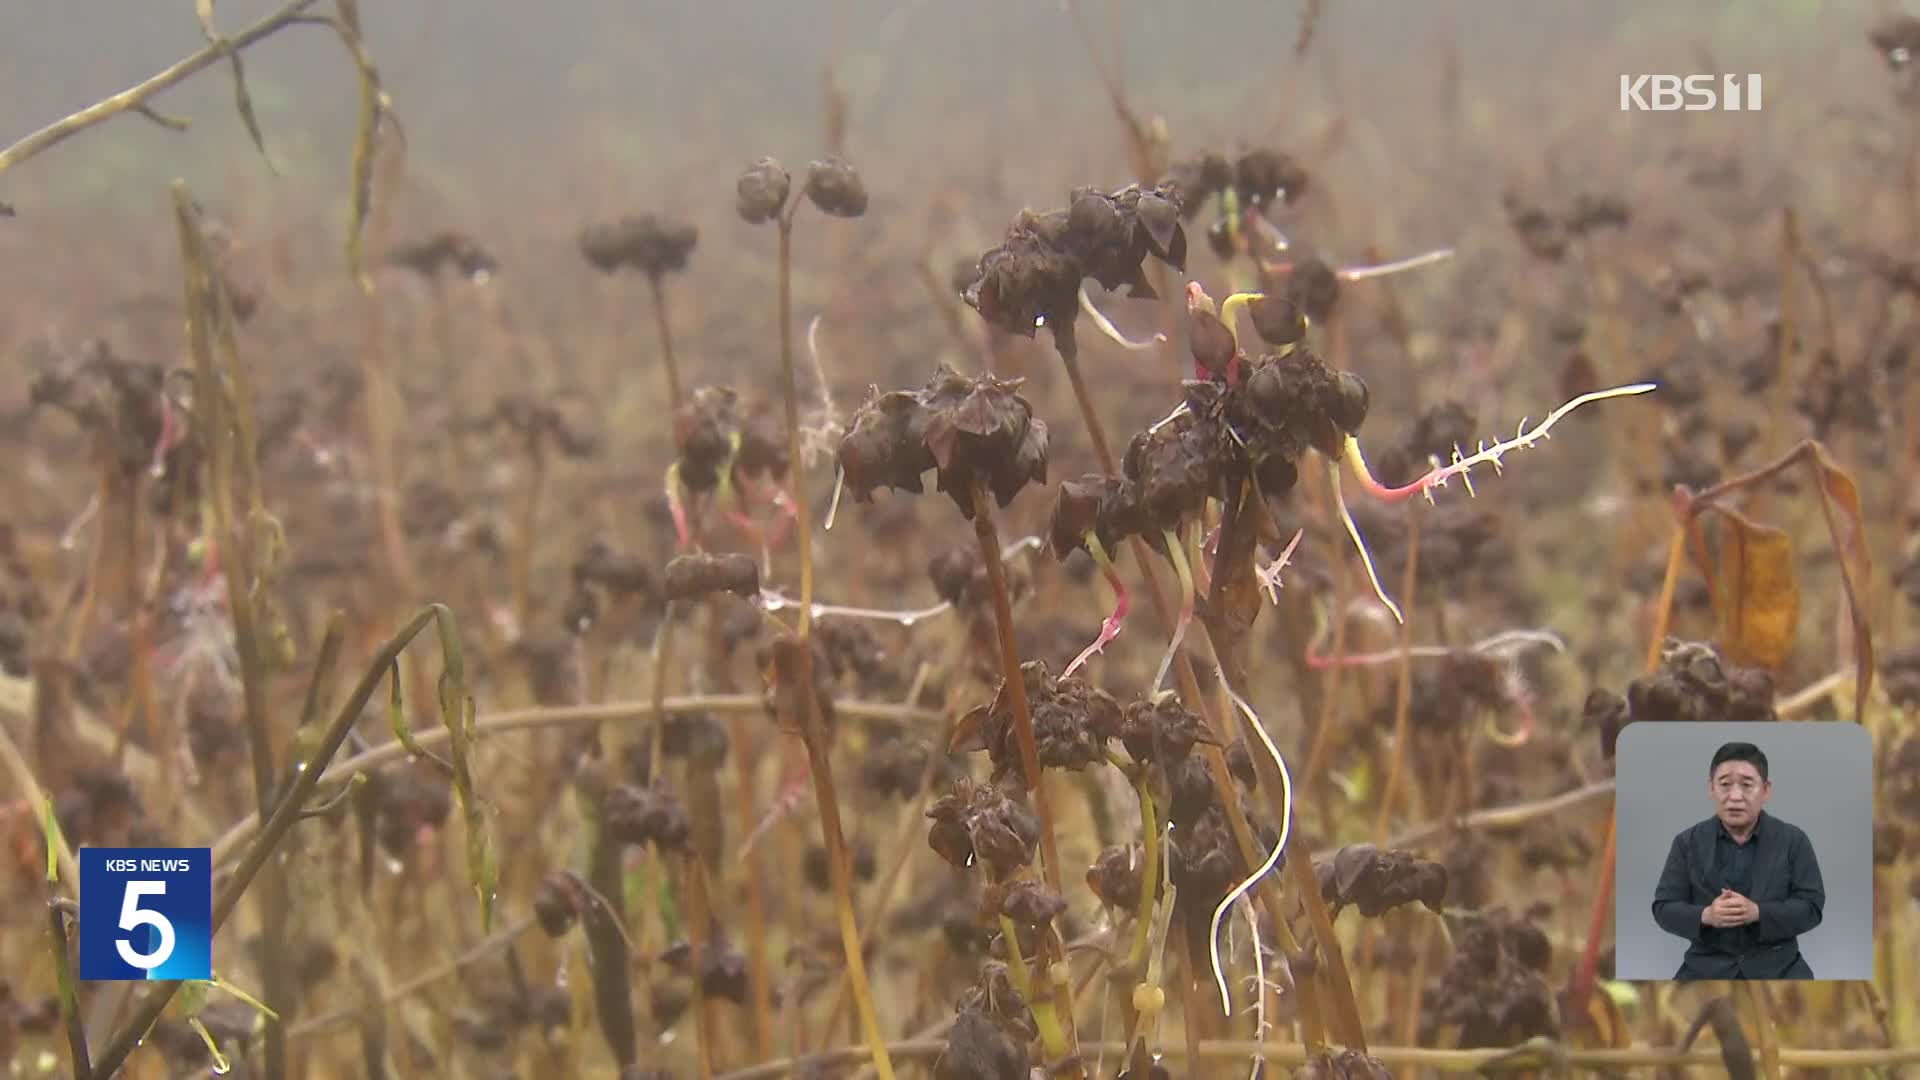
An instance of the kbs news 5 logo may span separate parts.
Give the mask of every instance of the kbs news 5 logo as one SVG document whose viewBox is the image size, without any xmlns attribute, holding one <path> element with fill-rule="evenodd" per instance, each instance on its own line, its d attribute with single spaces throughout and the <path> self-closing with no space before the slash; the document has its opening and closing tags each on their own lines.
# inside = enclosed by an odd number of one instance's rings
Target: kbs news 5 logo
<svg viewBox="0 0 1920 1080">
<path fill-rule="evenodd" d="M 211 852 L 209 848 L 81 848 L 80 853 L 80 978 L 87 981 L 211 979 Z"/>
</svg>

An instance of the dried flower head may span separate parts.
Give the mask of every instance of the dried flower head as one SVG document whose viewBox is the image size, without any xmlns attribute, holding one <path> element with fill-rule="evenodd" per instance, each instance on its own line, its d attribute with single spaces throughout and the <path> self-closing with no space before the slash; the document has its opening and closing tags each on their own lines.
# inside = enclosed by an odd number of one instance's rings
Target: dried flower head
<svg viewBox="0 0 1920 1080">
<path fill-rule="evenodd" d="M 1147 189 L 1132 185 L 1108 194 L 1087 187 L 1072 191 L 1068 208 L 1043 212 L 1024 210 L 1013 220 L 1001 244 L 983 254 L 963 298 L 990 324 L 1010 333 L 1032 338 L 1041 324 L 1051 328 L 1060 347 L 1070 349 L 1081 280 L 1091 277 L 1110 290 L 1126 286 L 1130 296 L 1148 298 L 1155 294 L 1144 277 L 1142 263 L 1149 254 L 1178 269 L 1184 269 L 1187 243 L 1177 194 L 1168 185 Z"/>
<path fill-rule="evenodd" d="M 1048 440 L 1046 423 L 1033 416 L 1030 405 L 1017 392 L 1021 380 L 1003 380 L 989 372 L 969 379 L 944 365 L 922 389 L 873 396 L 854 413 L 851 425 L 839 444 L 837 458 L 849 494 L 857 501 L 870 501 L 872 491 L 882 486 L 917 493 L 923 490 L 921 476 L 929 467 L 937 472 L 937 488 L 950 496 L 966 518 L 973 517 L 972 490 L 977 480 L 1004 508 L 1025 484 L 1045 482 Z"/>
<path fill-rule="evenodd" d="M 1195 745 L 1216 743 L 1204 719 L 1184 706 L 1175 697 L 1168 696 L 1155 700 L 1134 701 L 1125 708 L 1120 735 L 1130 757 L 1137 762 L 1155 764 L 1171 772 L 1185 762 Z"/>
<path fill-rule="evenodd" d="M 995 915 L 1005 915 L 1018 926 L 1038 929 L 1047 926 L 1057 916 L 1066 911 L 1067 903 L 1062 897 L 1038 881 L 1028 879 L 1014 882 L 1002 889 L 990 889 Z"/>
<path fill-rule="evenodd" d="M 739 553 L 693 553 L 674 557 L 667 565 L 664 575 L 664 593 L 667 600 L 684 599 L 716 592 L 730 592 L 751 599 L 760 593 L 759 564 L 752 556 Z"/>
<path fill-rule="evenodd" d="M 686 810 L 678 798 L 663 789 L 621 783 L 606 791 L 604 808 L 605 824 L 609 837 L 621 844 L 642 845 L 652 843 L 664 851 L 686 852 L 691 830 Z"/>
<path fill-rule="evenodd" d="M 1422 1042 L 1437 1037 L 1440 1028 L 1457 1027 L 1459 1045 L 1464 1048 L 1502 1046 L 1535 1037 L 1557 1039 L 1561 1034 L 1559 1007 L 1548 979 L 1553 947 L 1543 931 L 1529 919 L 1514 916 L 1506 907 L 1495 907 L 1470 918 L 1465 928 L 1455 931 L 1453 957 L 1439 979 L 1424 991 L 1429 1007 L 1422 1019 Z"/>
<path fill-rule="evenodd" d="M 483 282 L 498 271 L 498 261 L 465 234 L 449 230 L 437 233 L 417 243 L 396 248 L 389 256 L 390 262 L 407 268 L 427 278 L 434 278 L 444 268 L 450 267 L 461 277 L 474 282 Z"/>
<path fill-rule="evenodd" d="M 691 224 L 669 224 L 651 214 L 626 216 L 616 221 L 591 225 L 582 230 L 578 242 L 580 250 L 589 263 L 604 273 L 611 273 L 623 266 L 631 267 L 655 278 L 685 270 L 690 255 L 698 241 L 698 228 Z"/>
<path fill-rule="evenodd" d="M 952 865 L 963 869 L 971 867 L 976 859 L 986 863 L 994 879 L 1005 879 L 1032 862 L 1040 837 L 1040 823 L 1032 810 L 995 785 L 978 785 L 962 780 L 951 793 L 935 801 L 925 814 L 933 823 L 929 832 L 929 845 Z"/>
<path fill-rule="evenodd" d="M 934 1080 L 1003 1080 L 1028 1077 L 1029 1063 L 1026 1047 L 1030 1039 L 1022 1038 L 982 1008 L 960 1010 L 948 1034 L 946 1046 L 934 1065 Z"/>
<path fill-rule="evenodd" d="M 819 209 L 830 215 L 846 218 L 857 218 L 864 214 L 868 206 L 868 194 L 859 173 L 852 165 L 838 158 L 829 157 L 809 163 L 804 189 L 806 195 Z"/>
<path fill-rule="evenodd" d="M 1111 696 L 1079 678 L 1055 679 L 1044 661 L 1035 660 L 1021 664 L 1040 766 L 1078 771 L 1103 760 L 1107 741 L 1121 734 L 1121 709 Z M 951 749 L 955 751 L 988 750 L 996 783 L 1015 782 L 1023 775 L 1013 707 L 1004 680 L 991 703 L 969 711 L 957 725 Z"/>
<path fill-rule="evenodd" d="M 1124 846 L 1111 846 L 1102 850 L 1087 871 L 1086 881 L 1089 888 L 1102 904 L 1125 911 L 1136 910 L 1141 898 L 1143 863 L 1143 849 L 1138 842 Z"/>
<path fill-rule="evenodd" d="M 1341 908 L 1354 905 L 1364 917 L 1373 918 L 1393 908 L 1416 901 L 1439 913 L 1445 900 L 1448 879 L 1445 866 L 1403 850 L 1378 850 L 1372 843 L 1343 846 L 1330 860 L 1314 864 L 1323 899 L 1332 906 L 1330 914 L 1336 916 Z"/>
<path fill-rule="evenodd" d="M 791 178 L 779 162 L 770 157 L 764 157 L 751 164 L 743 171 L 736 184 L 736 207 L 741 218 L 749 224 L 760 224 L 775 218 L 785 205 L 791 189 Z"/>
</svg>

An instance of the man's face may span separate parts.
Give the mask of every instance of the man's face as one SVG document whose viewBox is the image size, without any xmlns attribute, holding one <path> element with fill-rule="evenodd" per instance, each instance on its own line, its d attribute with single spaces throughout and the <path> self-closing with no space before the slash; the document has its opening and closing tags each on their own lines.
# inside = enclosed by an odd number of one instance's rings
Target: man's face
<svg viewBox="0 0 1920 1080">
<path fill-rule="evenodd" d="M 1710 779 L 1710 790 L 1719 820 L 1731 830 L 1744 830 L 1752 825 L 1771 794 L 1771 782 L 1763 780 L 1754 764 L 1744 761 L 1729 761 L 1721 764 Z"/>
</svg>

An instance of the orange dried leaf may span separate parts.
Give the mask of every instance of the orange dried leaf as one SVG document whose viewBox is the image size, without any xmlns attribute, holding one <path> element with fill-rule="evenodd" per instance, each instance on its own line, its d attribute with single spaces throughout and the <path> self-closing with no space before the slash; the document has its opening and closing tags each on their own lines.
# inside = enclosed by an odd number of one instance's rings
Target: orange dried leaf
<svg viewBox="0 0 1920 1080">
<path fill-rule="evenodd" d="M 1784 531 L 1751 521 L 1728 509 L 1711 507 L 1722 524 L 1707 569 L 1718 626 L 1717 641 L 1729 660 L 1741 666 L 1759 666 L 1778 671 L 1792 651 L 1801 601 L 1791 540 Z"/>
</svg>

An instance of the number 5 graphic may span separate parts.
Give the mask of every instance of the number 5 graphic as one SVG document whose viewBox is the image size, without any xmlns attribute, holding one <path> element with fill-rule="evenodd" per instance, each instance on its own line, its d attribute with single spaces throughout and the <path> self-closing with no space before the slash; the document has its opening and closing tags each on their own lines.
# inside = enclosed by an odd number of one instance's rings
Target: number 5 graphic
<svg viewBox="0 0 1920 1080">
<path fill-rule="evenodd" d="M 132 948 L 127 939 L 116 940 L 115 945 L 120 958 L 129 965 L 147 971 L 163 965 L 175 949 L 175 931 L 169 920 L 160 912 L 140 908 L 139 901 L 144 896 L 164 896 L 166 889 L 165 881 L 132 881 L 126 883 L 119 923 L 121 930 L 132 930 L 142 925 L 153 926 L 160 939 L 157 947 L 151 953 L 142 953 Z"/>
</svg>

